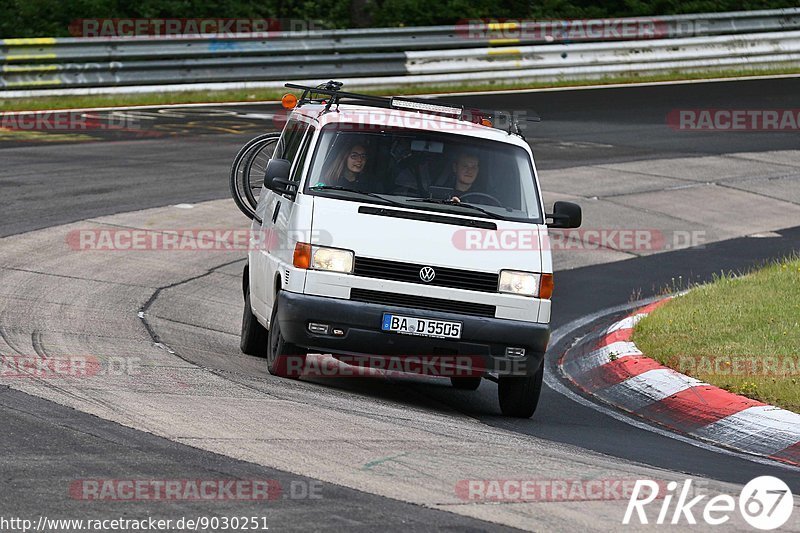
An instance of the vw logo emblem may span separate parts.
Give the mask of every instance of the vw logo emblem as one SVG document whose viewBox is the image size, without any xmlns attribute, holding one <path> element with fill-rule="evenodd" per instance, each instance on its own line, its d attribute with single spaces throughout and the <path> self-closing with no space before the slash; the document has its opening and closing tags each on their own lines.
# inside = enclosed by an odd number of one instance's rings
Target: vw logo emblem
<svg viewBox="0 0 800 533">
<path fill-rule="evenodd" d="M 431 267 L 426 266 L 420 270 L 419 275 L 421 280 L 427 283 L 431 282 L 435 277 L 435 270 Z"/>
</svg>

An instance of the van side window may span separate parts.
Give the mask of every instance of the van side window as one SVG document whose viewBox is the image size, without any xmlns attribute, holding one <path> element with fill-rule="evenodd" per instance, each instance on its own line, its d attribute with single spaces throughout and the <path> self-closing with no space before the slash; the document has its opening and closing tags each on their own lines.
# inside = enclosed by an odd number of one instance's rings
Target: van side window
<svg viewBox="0 0 800 533">
<path fill-rule="evenodd" d="M 297 182 L 301 179 L 304 165 L 309 152 L 309 148 L 311 144 L 311 141 L 315 132 L 315 128 L 313 127 L 309 127 L 296 160 L 292 174 L 290 177 L 291 180 Z"/>
<path fill-rule="evenodd" d="M 274 157 L 287 160 L 293 162 L 296 155 L 300 147 L 305 132 L 309 125 L 306 123 L 295 120 L 290 120 L 287 124 L 279 141 L 275 150 Z"/>
</svg>

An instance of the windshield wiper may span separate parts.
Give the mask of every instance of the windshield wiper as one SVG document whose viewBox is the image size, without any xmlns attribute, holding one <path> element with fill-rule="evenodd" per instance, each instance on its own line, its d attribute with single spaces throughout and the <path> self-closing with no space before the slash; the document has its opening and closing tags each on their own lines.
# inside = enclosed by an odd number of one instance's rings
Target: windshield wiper
<svg viewBox="0 0 800 533">
<path fill-rule="evenodd" d="M 408 206 L 396 201 L 390 199 L 376 193 L 358 190 L 340 186 L 324 185 L 317 185 L 315 186 L 309 187 L 309 190 L 316 191 L 322 190 L 325 191 L 334 191 L 354 193 L 378 199 L 391 205 L 404 208 L 408 208 Z"/>
<path fill-rule="evenodd" d="M 416 198 L 407 200 L 409 202 L 419 202 L 430 203 L 453 206 L 463 207 L 478 211 L 486 215 L 491 218 L 502 220 L 506 220 L 505 218 L 475 205 L 463 202 L 456 202 L 451 200 L 447 200 L 431 198 Z"/>
<path fill-rule="evenodd" d="M 409 206 L 385 197 L 379 194 L 340 186 L 324 185 L 309 186 L 309 190 L 316 191 L 320 190 L 325 191 L 333 191 L 354 193 L 378 199 L 391 205 L 404 208 L 408 208 Z M 443 200 L 431 198 L 416 198 L 407 200 L 409 202 L 422 202 L 453 206 L 463 207 L 475 210 L 491 218 L 502 220 L 506 220 L 505 218 L 475 205 L 463 202 L 456 202 L 449 200 Z"/>
</svg>

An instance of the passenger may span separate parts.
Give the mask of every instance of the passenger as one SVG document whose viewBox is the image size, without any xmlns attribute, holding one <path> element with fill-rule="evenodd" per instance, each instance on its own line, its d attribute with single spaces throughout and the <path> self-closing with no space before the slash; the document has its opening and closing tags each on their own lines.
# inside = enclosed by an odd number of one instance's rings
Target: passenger
<svg viewBox="0 0 800 533">
<path fill-rule="evenodd" d="M 369 181 L 364 172 L 368 159 L 368 151 L 364 143 L 355 143 L 347 149 L 341 150 L 328 170 L 325 175 L 325 182 L 327 185 L 344 187 L 369 192 Z"/>
</svg>

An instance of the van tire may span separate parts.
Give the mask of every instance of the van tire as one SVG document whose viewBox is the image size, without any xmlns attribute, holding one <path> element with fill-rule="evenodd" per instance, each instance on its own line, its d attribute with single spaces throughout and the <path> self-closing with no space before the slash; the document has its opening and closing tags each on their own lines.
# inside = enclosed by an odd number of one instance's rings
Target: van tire
<svg viewBox="0 0 800 533">
<path fill-rule="evenodd" d="M 266 357 L 267 353 L 267 349 L 268 331 L 258 321 L 252 310 L 249 289 L 245 294 L 244 306 L 241 329 L 240 349 L 244 354 L 262 357 Z"/>
<path fill-rule="evenodd" d="M 267 352 L 267 366 L 270 374 L 280 377 L 293 379 L 297 379 L 301 376 L 305 363 L 307 353 L 306 350 L 288 342 L 284 338 L 281 331 L 280 324 L 277 318 L 278 304 L 278 294 L 276 294 L 270 322 L 270 328 L 268 333 Z"/>
<path fill-rule="evenodd" d="M 498 384 L 498 395 L 502 415 L 520 418 L 529 418 L 536 412 L 542 387 L 544 371 L 544 363 L 535 375 L 527 376 L 500 376 Z"/>
<path fill-rule="evenodd" d="M 470 377 L 450 377 L 450 380 L 453 387 L 460 390 L 464 390 L 473 391 L 478 389 L 481 383 L 481 376 L 472 376 Z"/>
</svg>

